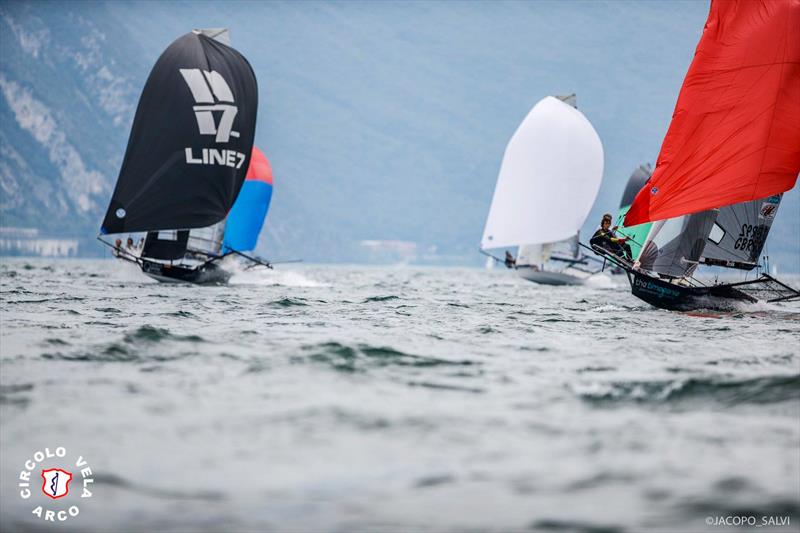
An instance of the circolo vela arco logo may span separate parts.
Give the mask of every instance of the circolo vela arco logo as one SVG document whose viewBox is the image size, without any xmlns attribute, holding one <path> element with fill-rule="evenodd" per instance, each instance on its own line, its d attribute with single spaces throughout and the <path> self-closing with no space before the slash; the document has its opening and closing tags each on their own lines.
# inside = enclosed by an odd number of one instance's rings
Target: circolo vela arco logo
<svg viewBox="0 0 800 533">
<path fill-rule="evenodd" d="M 80 515 L 82 502 L 93 496 L 93 472 L 86 459 L 81 455 L 69 459 L 65 447 L 59 446 L 52 449 L 48 447 L 34 453 L 24 464 L 17 481 L 20 498 L 33 504 L 31 513 L 37 518 L 47 522 L 65 522 Z"/>
</svg>

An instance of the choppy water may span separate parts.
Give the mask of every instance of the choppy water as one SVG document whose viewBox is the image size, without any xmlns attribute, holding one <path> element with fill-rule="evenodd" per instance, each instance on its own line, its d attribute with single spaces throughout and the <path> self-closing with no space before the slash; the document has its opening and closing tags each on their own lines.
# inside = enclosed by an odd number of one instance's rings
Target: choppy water
<svg viewBox="0 0 800 533">
<path fill-rule="evenodd" d="M 734 313 L 684 314 L 656 310 L 633 298 L 620 280 L 583 288 L 542 288 L 506 273 L 468 269 L 307 267 L 237 275 L 230 287 L 169 286 L 146 282 L 138 272 L 104 261 L 2 260 L 2 327 L 0 387 L 2 466 L 2 530 L 116 530 L 471 531 L 720 531 L 726 528 L 704 524 L 707 516 L 788 516 L 795 531 L 800 516 L 800 305 L 755 305 Z M 88 458 L 96 481 L 91 499 L 81 503 L 80 516 L 63 524 L 46 524 L 30 514 L 31 502 L 21 500 L 16 484 L 22 465 L 35 451 L 58 445 Z"/>
</svg>

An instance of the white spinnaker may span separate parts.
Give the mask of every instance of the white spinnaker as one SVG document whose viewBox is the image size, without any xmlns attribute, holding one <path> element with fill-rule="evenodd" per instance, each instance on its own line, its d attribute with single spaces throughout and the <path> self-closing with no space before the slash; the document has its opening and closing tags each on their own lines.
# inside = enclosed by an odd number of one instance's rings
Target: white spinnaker
<svg viewBox="0 0 800 533">
<path fill-rule="evenodd" d="M 537 103 L 519 126 L 506 148 L 481 243 L 483 249 L 552 242 L 568 239 L 577 233 L 585 221 L 598 193 L 603 173 L 603 149 L 599 136 L 585 116 L 574 107 L 554 97 L 548 96 Z"/>
</svg>

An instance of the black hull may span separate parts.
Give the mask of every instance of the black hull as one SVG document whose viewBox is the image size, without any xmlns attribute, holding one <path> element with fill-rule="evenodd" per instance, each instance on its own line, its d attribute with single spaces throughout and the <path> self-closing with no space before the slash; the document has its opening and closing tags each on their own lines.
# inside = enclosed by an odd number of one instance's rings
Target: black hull
<svg viewBox="0 0 800 533">
<path fill-rule="evenodd" d="M 144 259 L 140 262 L 143 273 L 160 282 L 187 283 L 210 285 L 223 285 L 227 283 L 232 274 L 213 263 L 208 263 L 192 268 L 181 266 L 177 266 L 149 261 Z"/>
<path fill-rule="evenodd" d="M 757 279 L 705 286 L 693 281 L 694 285 L 672 283 L 655 275 L 635 269 L 632 265 L 604 249 L 594 246 L 581 245 L 604 259 L 603 268 L 607 263 L 625 271 L 629 281 L 633 295 L 656 307 L 669 310 L 689 311 L 702 309 L 735 310 L 740 303 L 753 303 L 761 301 L 769 303 L 796 301 L 800 300 L 800 291 L 763 272 Z"/>
<path fill-rule="evenodd" d="M 755 303 L 756 299 L 735 288 L 732 284 L 721 284 L 713 286 L 702 287 L 678 285 L 637 271 L 630 271 L 628 275 L 633 295 L 656 307 L 669 310 L 723 309 L 724 310 L 734 308 L 738 302 Z"/>
</svg>

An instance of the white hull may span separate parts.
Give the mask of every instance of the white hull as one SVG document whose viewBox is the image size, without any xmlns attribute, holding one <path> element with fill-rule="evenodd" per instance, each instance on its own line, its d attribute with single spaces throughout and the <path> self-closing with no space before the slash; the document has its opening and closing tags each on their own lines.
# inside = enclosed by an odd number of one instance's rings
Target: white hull
<svg viewBox="0 0 800 533">
<path fill-rule="evenodd" d="M 518 266 L 516 270 L 518 275 L 524 279 L 540 284 L 549 285 L 583 285 L 592 274 L 573 269 L 568 268 L 561 271 L 551 271 L 538 269 L 528 266 Z"/>
</svg>

